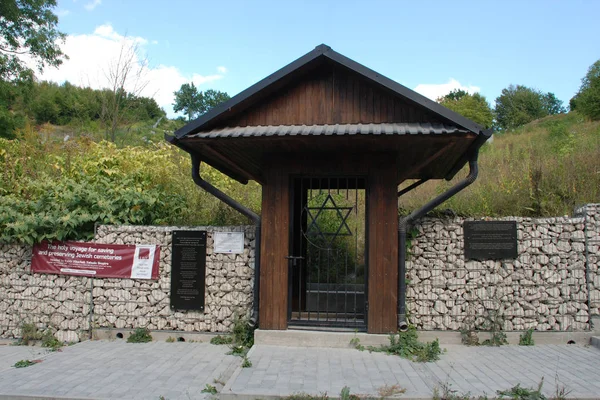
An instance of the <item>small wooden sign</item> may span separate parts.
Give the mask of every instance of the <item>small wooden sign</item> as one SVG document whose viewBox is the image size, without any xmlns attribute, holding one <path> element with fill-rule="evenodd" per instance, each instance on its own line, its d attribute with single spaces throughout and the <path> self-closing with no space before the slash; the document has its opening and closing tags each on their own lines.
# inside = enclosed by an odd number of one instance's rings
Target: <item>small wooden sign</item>
<svg viewBox="0 0 600 400">
<path fill-rule="evenodd" d="M 170 306 L 172 310 L 192 310 L 203 311 L 205 303 L 205 281 L 206 259 L 206 231 L 173 231 L 172 236 L 171 288 L 170 297 Z"/>
<path fill-rule="evenodd" d="M 464 255 L 466 259 L 514 259 L 518 257 L 517 233 L 516 221 L 465 221 L 463 225 L 464 235 Z"/>
</svg>

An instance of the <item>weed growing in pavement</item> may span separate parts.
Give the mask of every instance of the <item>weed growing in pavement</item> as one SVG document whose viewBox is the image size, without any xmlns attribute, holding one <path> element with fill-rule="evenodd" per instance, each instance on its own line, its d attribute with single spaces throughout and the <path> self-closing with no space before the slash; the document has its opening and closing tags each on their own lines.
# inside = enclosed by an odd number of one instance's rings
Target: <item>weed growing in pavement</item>
<svg viewBox="0 0 600 400">
<path fill-rule="evenodd" d="M 230 346 L 230 350 L 229 354 L 245 357 L 247 353 L 254 343 L 254 332 L 255 328 L 249 323 L 248 318 L 236 317 L 234 323 L 232 334 L 227 336 L 219 335 L 212 338 L 210 342 L 212 344 L 219 345 L 226 344 Z"/>
<path fill-rule="evenodd" d="M 13 367 L 18 368 L 23 368 L 28 367 L 35 364 L 36 363 L 30 360 L 20 360 L 13 365 Z"/>
<path fill-rule="evenodd" d="M 143 343 L 150 342 L 152 341 L 152 337 L 148 328 L 136 328 L 132 334 L 127 338 L 127 343 Z"/>
<path fill-rule="evenodd" d="M 213 379 L 213 383 L 223 386 L 225 386 L 225 382 L 220 378 L 222 377 Z"/>
<path fill-rule="evenodd" d="M 43 334 L 41 338 L 42 341 L 41 346 L 47 348 L 48 348 L 52 351 L 58 351 L 63 345 L 63 343 L 55 337 L 51 329 L 47 329 Z"/>
<path fill-rule="evenodd" d="M 406 332 L 398 332 L 398 334 L 391 334 L 389 337 L 390 344 L 377 347 L 373 346 L 362 346 L 358 338 L 353 338 L 350 343 L 357 349 L 361 351 L 366 349 L 371 352 L 383 352 L 392 355 L 396 355 L 413 361 L 422 362 L 429 362 L 438 360 L 442 351 L 440 347 L 438 338 L 432 342 L 424 343 L 418 341 L 418 334 L 414 326 L 410 326 Z"/>
<path fill-rule="evenodd" d="M 322 393 L 318 395 L 313 395 L 301 392 L 300 393 L 296 393 L 286 397 L 283 399 L 290 400 L 329 400 L 327 393 Z"/>
<path fill-rule="evenodd" d="M 20 327 L 21 329 L 21 338 L 19 338 L 16 344 L 19 345 L 29 345 L 31 341 L 40 340 L 42 337 L 42 332 L 40 332 L 35 324 L 31 323 L 23 322 Z"/>
<path fill-rule="evenodd" d="M 360 343 L 360 339 L 356 337 L 350 340 L 350 345 L 356 349 L 360 351 L 364 351 L 365 349 L 365 347 L 361 344 Z"/>
<path fill-rule="evenodd" d="M 519 345 L 524 346 L 532 346 L 535 344 L 532 336 L 533 334 L 533 328 L 531 328 L 519 336 Z"/>
<path fill-rule="evenodd" d="M 438 386 L 434 387 L 433 392 L 433 400 L 488 400 L 487 396 L 472 397 L 469 391 L 465 394 L 461 394 L 456 390 L 452 389 L 451 384 L 447 382 L 440 382 Z"/>
<path fill-rule="evenodd" d="M 170 336 L 165 340 L 168 343 L 173 343 L 177 340 L 176 339 Z"/>
<path fill-rule="evenodd" d="M 215 386 L 208 384 L 206 384 L 205 388 L 201 391 L 202 393 L 217 394 L 217 389 Z"/>
<path fill-rule="evenodd" d="M 552 399 L 555 400 L 566 400 L 567 396 L 573 391 L 571 390 L 566 388 L 566 386 L 559 381 L 558 372 L 555 376 L 555 391 L 554 395 Z"/>
<path fill-rule="evenodd" d="M 467 346 L 476 346 L 480 345 L 479 340 L 478 333 L 474 330 L 469 329 L 465 328 L 460 330 L 462 344 L 466 345 Z"/>
<path fill-rule="evenodd" d="M 245 356 L 243 357 L 242 368 L 247 368 L 252 367 L 252 362 Z"/>
<path fill-rule="evenodd" d="M 507 345 L 508 343 L 506 335 L 504 331 L 502 331 L 504 321 L 502 317 L 498 311 L 494 311 L 490 310 L 488 316 L 488 320 L 491 334 L 491 338 L 483 341 L 481 345 L 492 346 L 496 346 Z"/>
<path fill-rule="evenodd" d="M 218 335 L 212 338 L 211 337 L 210 343 L 214 345 L 218 345 L 231 344 L 233 341 L 233 336 L 228 336 Z"/>
<path fill-rule="evenodd" d="M 475 318 L 471 310 L 463 321 L 463 325 L 459 331 L 461 335 L 461 341 L 463 345 L 470 346 L 476 346 L 480 345 L 479 338 L 477 333 L 475 329 Z"/>
<path fill-rule="evenodd" d="M 396 384 L 397 385 L 385 385 L 377 389 L 377 391 L 379 395 L 382 399 L 404 394 L 406 392 L 406 388 L 402 388 L 402 387 Z"/>
<path fill-rule="evenodd" d="M 522 387 L 518 384 L 510 389 L 505 391 L 497 391 L 498 397 L 500 399 L 504 399 L 504 398 L 516 400 L 547 400 L 546 396 L 541 393 L 541 391 L 543 384 L 543 377 L 539 384 L 537 389 L 525 388 Z"/>
</svg>

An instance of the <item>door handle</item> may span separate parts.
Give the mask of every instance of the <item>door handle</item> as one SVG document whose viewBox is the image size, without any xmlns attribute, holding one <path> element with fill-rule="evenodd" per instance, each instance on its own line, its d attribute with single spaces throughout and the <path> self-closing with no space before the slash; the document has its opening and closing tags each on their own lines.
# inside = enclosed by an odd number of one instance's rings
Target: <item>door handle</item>
<svg viewBox="0 0 600 400">
<path fill-rule="evenodd" d="M 297 265 L 297 261 L 299 260 L 303 260 L 305 258 L 301 256 L 286 256 L 285 258 L 292 261 L 292 265 L 295 266 Z"/>
</svg>

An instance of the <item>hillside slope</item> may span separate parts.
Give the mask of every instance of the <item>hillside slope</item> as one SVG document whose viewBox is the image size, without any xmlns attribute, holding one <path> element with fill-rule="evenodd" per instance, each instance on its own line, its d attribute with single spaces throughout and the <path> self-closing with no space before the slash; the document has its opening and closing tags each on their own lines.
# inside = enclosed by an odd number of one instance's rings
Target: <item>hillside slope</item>
<svg viewBox="0 0 600 400">
<path fill-rule="evenodd" d="M 495 135 L 492 142 L 483 147 L 480 156 L 480 175 L 475 183 L 437 209 L 450 209 L 459 214 L 469 216 L 553 216 L 571 214 L 575 205 L 600 201 L 600 122 L 589 122 L 575 112 L 540 119 L 511 132 Z M 430 182 L 401 198 L 399 204 L 404 211 L 415 209 L 466 175 L 466 168 L 450 182 Z"/>
</svg>

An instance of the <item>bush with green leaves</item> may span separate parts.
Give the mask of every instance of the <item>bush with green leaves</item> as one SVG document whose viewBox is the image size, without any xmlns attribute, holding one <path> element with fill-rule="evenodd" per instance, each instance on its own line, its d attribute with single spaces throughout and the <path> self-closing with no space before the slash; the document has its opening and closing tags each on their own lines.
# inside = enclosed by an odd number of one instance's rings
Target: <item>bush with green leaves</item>
<svg viewBox="0 0 600 400">
<path fill-rule="evenodd" d="M 106 142 L 95 143 L 84 138 L 62 142 L 50 135 L 46 137 L 28 127 L 13 140 L 0 139 L 0 242 L 34 243 L 44 240 L 89 239 L 93 234 L 95 224 L 176 225 L 180 224 L 199 225 L 242 224 L 249 221 L 196 186 L 190 177 L 191 165 L 188 155 L 166 143 L 153 144 L 146 146 L 118 148 L 115 144 Z M 258 211 L 260 207 L 259 184 L 249 184 L 246 188 L 215 170 L 203 164 L 202 176 L 238 200 Z"/>
</svg>

